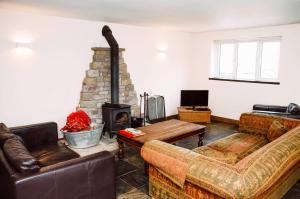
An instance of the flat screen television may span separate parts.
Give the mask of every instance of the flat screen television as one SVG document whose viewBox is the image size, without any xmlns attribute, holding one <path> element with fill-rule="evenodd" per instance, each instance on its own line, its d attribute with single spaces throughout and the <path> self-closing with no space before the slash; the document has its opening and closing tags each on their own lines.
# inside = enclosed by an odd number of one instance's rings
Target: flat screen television
<svg viewBox="0 0 300 199">
<path fill-rule="evenodd" d="M 191 107 L 195 108 L 195 106 L 208 106 L 208 99 L 209 91 L 207 90 L 181 90 L 181 106 L 193 106 Z"/>
</svg>

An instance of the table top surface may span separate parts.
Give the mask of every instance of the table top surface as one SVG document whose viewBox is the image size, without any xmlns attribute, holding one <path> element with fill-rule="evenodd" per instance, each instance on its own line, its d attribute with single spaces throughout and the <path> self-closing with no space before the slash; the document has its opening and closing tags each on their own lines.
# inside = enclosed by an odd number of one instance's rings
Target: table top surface
<svg viewBox="0 0 300 199">
<path fill-rule="evenodd" d="M 169 120 L 157 123 L 147 126 L 136 128 L 146 134 L 145 135 L 139 136 L 132 138 L 128 138 L 120 134 L 117 136 L 122 138 L 129 139 L 136 142 L 140 143 L 144 143 L 151 140 L 156 140 L 165 141 L 174 139 L 178 138 L 179 141 L 181 136 L 182 137 L 186 137 L 204 133 L 206 126 L 196 124 L 178 120 L 174 119 L 170 120 Z"/>
</svg>

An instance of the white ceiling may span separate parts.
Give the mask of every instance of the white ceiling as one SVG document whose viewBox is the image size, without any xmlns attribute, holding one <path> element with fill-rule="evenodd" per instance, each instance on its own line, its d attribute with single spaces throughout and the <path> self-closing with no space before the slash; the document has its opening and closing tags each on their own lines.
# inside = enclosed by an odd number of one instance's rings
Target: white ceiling
<svg viewBox="0 0 300 199">
<path fill-rule="evenodd" d="M 163 28 L 173 30 L 177 30 L 191 32 L 199 32 L 217 30 L 243 28 L 287 24 L 300 23 L 300 0 L 0 0 L 0 8 L 10 9 L 41 14 L 82 19 L 111 22 L 123 24 Z"/>
</svg>

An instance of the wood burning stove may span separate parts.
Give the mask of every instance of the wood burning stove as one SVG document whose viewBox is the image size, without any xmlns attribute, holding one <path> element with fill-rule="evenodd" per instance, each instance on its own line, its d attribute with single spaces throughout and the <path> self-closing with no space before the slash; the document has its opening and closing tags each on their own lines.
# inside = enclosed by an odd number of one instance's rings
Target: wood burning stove
<svg viewBox="0 0 300 199">
<path fill-rule="evenodd" d="M 121 129 L 130 127 L 131 121 L 131 106 L 124 104 L 119 104 L 119 46 L 112 33 L 111 29 L 105 25 L 102 29 L 102 34 L 106 39 L 111 49 L 110 55 L 111 69 L 111 103 L 106 103 L 102 105 L 102 113 L 103 121 L 105 124 L 104 128 L 104 132 L 109 132 L 111 139 L 114 133 L 116 133 Z"/>
<path fill-rule="evenodd" d="M 116 105 L 108 103 L 106 103 L 102 105 L 102 110 L 103 120 L 105 123 L 104 132 L 109 132 L 110 136 L 110 138 L 121 129 L 129 128 L 131 125 L 131 109 L 130 105 L 118 104 Z"/>
</svg>

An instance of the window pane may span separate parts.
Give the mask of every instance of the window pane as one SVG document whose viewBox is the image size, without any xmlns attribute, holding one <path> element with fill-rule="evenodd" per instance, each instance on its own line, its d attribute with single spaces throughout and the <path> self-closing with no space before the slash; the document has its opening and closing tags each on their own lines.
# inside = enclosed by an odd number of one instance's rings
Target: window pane
<svg viewBox="0 0 300 199">
<path fill-rule="evenodd" d="M 261 78 L 266 79 L 277 79 L 278 77 L 278 67 L 279 63 L 280 47 L 280 42 L 278 41 L 273 41 L 271 42 L 263 42 L 262 57 L 261 76 Z"/>
<path fill-rule="evenodd" d="M 234 44 L 221 44 L 220 55 L 220 77 L 228 77 L 228 76 L 232 77 L 233 75 L 234 57 Z"/>
<path fill-rule="evenodd" d="M 238 50 L 238 62 L 237 75 L 237 79 L 247 79 L 254 80 L 255 78 L 256 59 L 257 47 L 257 42 L 241 42 L 243 43 L 239 43 Z"/>
</svg>

